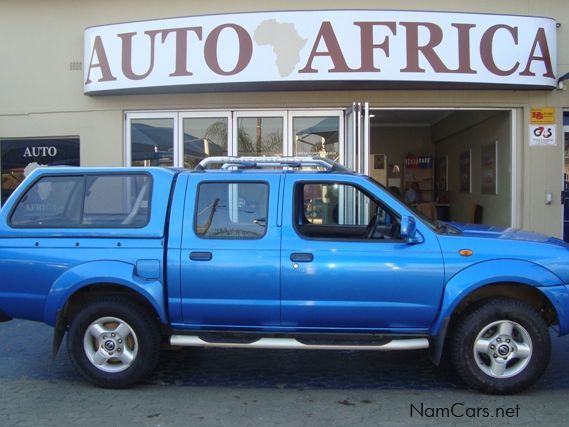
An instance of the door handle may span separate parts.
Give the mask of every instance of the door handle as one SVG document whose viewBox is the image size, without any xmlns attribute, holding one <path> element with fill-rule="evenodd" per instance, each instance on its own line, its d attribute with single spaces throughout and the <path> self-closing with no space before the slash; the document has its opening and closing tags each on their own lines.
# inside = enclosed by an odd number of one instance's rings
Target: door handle
<svg viewBox="0 0 569 427">
<path fill-rule="evenodd" d="M 210 261 L 212 258 L 212 253 L 210 252 L 191 252 L 189 256 L 191 260 L 196 261 Z"/>
<path fill-rule="evenodd" d="M 290 260 L 293 262 L 312 262 L 314 258 L 313 254 L 309 253 L 292 253 L 290 256 Z"/>
</svg>

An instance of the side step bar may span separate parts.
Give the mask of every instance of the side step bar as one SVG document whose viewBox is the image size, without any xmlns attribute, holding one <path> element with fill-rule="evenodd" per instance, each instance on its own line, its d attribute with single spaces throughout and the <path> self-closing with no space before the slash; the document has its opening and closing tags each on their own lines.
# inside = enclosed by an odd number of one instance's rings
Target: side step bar
<svg viewBox="0 0 569 427">
<path fill-rule="evenodd" d="M 182 335 L 173 335 L 169 338 L 171 346 L 194 347 L 210 347 L 233 348 L 251 348 L 274 349 L 296 349 L 319 350 L 380 350 L 384 351 L 395 350 L 412 350 L 425 349 L 429 348 L 429 342 L 427 338 L 395 339 L 382 344 L 372 345 L 353 345 L 305 344 L 293 338 L 261 338 L 253 342 L 247 343 L 215 342 L 209 342 L 202 339 L 198 336 Z"/>
</svg>

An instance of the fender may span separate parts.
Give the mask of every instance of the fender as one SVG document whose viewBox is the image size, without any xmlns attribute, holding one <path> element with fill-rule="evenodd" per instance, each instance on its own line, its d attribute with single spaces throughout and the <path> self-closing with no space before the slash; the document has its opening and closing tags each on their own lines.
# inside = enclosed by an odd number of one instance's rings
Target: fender
<svg viewBox="0 0 569 427">
<path fill-rule="evenodd" d="M 444 329 L 445 319 L 449 318 L 457 306 L 470 294 L 481 287 L 495 283 L 512 282 L 532 286 L 537 288 L 562 285 L 561 279 L 549 270 L 532 262 L 513 259 L 502 259 L 482 262 L 468 267 L 458 273 L 449 280 L 445 286 L 438 317 L 431 327 L 431 335 L 436 336 Z M 549 299 L 559 314 L 560 310 L 556 301 Z"/>
<path fill-rule="evenodd" d="M 135 291 L 146 299 L 156 311 L 162 323 L 166 324 L 168 322 L 165 308 L 163 283 L 159 280 L 145 280 L 136 276 L 134 272 L 135 268 L 133 264 L 117 261 L 94 261 L 78 265 L 62 274 L 54 283 L 47 296 L 44 314 L 44 323 L 55 327 L 58 313 L 73 294 L 84 287 L 96 284 L 104 283 L 120 285 Z"/>
</svg>

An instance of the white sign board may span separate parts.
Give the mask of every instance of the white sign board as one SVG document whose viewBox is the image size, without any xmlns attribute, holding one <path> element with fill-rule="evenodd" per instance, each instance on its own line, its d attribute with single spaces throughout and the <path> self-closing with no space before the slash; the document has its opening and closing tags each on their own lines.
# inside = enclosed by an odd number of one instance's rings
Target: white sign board
<svg viewBox="0 0 569 427">
<path fill-rule="evenodd" d="M 233 86 L 237 85 L 275 87 L 275 83 L 299 87 L 299 83 L 311 84 L 340 82 L 345 89 L 352 82 L 414 84 L 428 84 L 443 88 L 446 84 L 553 88 L 556 84 L 556 22 L 549 18 L 517 16 L 411 11 L 353 10 L 323 10 L 232 14 L 163 19 L 92 27 L 85 30 L 84 47 L 84 90 L 85 94 L 189 90 L 199 86 L 201 90 L 218 90 L 215 85 Z"/>
<path fill-rule="evenodd" d="M 555 123 L 550 125 L 529 125 L 530 146 L 557 146 L 556 137 L 556 127 Z"/>
</svg>

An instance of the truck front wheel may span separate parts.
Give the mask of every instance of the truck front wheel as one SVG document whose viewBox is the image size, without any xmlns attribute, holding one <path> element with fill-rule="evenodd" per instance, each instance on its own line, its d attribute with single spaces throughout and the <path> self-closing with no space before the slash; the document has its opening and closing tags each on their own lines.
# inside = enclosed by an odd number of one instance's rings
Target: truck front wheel
<svg viewBox="0 0 569 427">
<path fill-rule="evenodd" d="M 489 301 L 472 311 L 468 312 L 459 318 L 452 337 L 451 348 L 451 357 L 455 370 L 465 383 L 475 389 L 492 394 L 507 394 L 519 392 L 533 384 L 541 375 L 547 366 L 550 354 L 550 339 L 547 325 L 538 312 L 528 305 L 516 300 L 501 298 L 496 298 Z"/>
<path fill-rule="evenodd" d="M 158 362 L 160 347 L 160 335 L 157 323 L 148 312 L 124 297 L 108 297 L 96 300 L 80 311 L 71 321 L 67 338 L 68 352 L 73 365 L 82 376 L 95 385 L 107 388 L 122 388 L 131 386 L 143 379 L 152 372 Z"/>
</svg>

